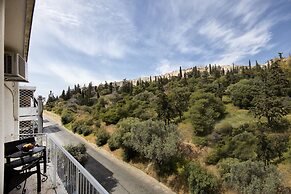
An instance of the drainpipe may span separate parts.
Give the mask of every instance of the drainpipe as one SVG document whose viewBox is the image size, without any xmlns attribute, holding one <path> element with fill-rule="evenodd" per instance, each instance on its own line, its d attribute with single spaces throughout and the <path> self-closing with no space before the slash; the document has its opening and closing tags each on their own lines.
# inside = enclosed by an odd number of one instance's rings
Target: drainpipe
<svg viewBox="0 0 291 194">
<path fill-rule="evenodd" d="M 38 133 L 43 133 L 43 98 L 42 96 L 38 96 L 37 100 L 38 104 Z"/>
<path fill-rule="evenodd" d="M 5 18 L 5 0 L 0 0 L 0 193 L 4 193 L 4 145 L 4 134 L 5 136 L 4 129 L 4 38 Z"/>
</svg>

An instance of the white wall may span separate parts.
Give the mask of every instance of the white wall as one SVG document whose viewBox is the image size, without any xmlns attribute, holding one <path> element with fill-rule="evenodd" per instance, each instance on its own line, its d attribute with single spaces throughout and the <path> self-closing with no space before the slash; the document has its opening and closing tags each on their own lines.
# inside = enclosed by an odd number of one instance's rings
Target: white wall
<svg viewBox="0 0 291 194">
<path fill-rule="evenodd" d="M 4 35 L 5 15 L 5 0 L 0 0 L 0 193 L 3 193 L 4 189 L 3 187 L 4 179 L 4 131 Z"/>
<path fill-rule="evenodd" d="M 17 82 L 5 82 L 4 85 L 4 111 L 5 109 L 4 116 L 4 130 L 5 142 L 14 140 L 18 138 L 17 136 L 18 132 L 18 109 L 19 105 L 18 94 L 18 87 L 19 87 Z"/>
</svg>

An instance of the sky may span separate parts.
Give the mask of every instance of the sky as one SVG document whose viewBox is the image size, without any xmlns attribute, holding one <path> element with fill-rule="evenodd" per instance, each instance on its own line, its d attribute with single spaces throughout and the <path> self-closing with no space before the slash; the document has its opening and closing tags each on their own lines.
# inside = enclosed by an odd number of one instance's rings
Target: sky
<svg viewBox="0 0 291 194">
<path fill-rule="evenodd" d="M 57 96 L 64 89 L 75 84 L 86 85 L 90 82 L 96 85 L 101 83 L 161 74 L 182 68 L 197 66 L 205 66 L 209 64 L 219 64 L 228 65 L 234 63 L 238 65 L 248 64 L 249 59 L 254 65 L 256 59 L 260 63 L 264 63 L 271 58 L 276 57 L 278 52 L 283 52 L 283 57 L 291 54 L 291 0 L 203 0 L 43 0 L 38 0 L 35 4 L 28 62 L 29 84 L 37 87 L 36 95 L 47 97 L 51 90 Z"/>
</svg>

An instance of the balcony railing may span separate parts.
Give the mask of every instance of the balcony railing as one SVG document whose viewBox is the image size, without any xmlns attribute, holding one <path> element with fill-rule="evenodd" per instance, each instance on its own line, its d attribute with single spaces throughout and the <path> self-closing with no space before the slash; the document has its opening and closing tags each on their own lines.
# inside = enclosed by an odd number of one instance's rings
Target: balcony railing
<svg viewBox="0 0 291 194">
<path fill-rule="evenodd" d="M 37 116 L 38 114 L 38 107 L 20 107 L 19 110 L 19 117 L 33 116 Z"/>
<path fill-rule="evenodd" d="M 68 194 L 98 194 L 96 193 L 105 194 L 109 194 L 102 186 L 83 166 L 66 150 L 49 134 L 39 133 L 37 134 L 30 134 L 20 135 L 20 138 L 24 138 L 28 136 L 34 136 L 36 140 L 37 144 L 46 146 L 47 150 L 47 159 L 48 163 L 52 168 L 52 177 L 53 186 L 56 187 L 57 183 L 57 178 L 59 178 L 63 184 Z"/>
</svg>

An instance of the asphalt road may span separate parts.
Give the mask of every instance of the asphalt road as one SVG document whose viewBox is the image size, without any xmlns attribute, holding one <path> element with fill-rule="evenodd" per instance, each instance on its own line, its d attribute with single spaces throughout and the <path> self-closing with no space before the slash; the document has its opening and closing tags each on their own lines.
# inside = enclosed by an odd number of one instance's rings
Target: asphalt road
<svg viewBox="0 0 291 194">
<path fill-rule="evenodd" d="M 109 193 L 128 194 L 128 193 L 135 194 L 155 194 L 174 193 L 168 188 L 164 185 L 140 170 L 126 163 L 115 158 L 108 152 L 99 148 L 97 148 L 76 135 L 68 131 L 64 128 L 53 122 L 49 118 L 45 118 L 44 127 L 44 132 L 49 133 L 62 145 L 72 144 L 85 143 L 89 157 L 88 163 L 84 166 L 97 180 Z"/>
</svg>

